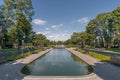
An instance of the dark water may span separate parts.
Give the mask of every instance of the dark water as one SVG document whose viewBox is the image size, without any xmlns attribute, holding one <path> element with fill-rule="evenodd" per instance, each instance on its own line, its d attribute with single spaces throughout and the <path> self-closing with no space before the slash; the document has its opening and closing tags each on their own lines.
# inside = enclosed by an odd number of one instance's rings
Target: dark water
<svg viewBox="0 0 120 80">
<path fill-rule="evenodd" d="M 92 70 L 93 69 L 84 62 L 76 56 L 72 54 L 68 51 L 65 49 L 53 49 L 53 50 L 43 56 L 36 60 L 31 63 L 22 69 L 22 71 L 24 74 L 38 76 L 78 76 L 85 75 L 89 74 Z"/>
</svg>

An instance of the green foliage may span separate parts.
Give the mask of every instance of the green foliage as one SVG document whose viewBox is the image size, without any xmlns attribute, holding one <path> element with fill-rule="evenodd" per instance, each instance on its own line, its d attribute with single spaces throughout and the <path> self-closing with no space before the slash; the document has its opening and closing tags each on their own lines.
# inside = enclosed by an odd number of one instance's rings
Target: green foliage
<svg viewBox="0 0 120 80">
<path fill-rule="evenodd" d="M 74 32 L 72 36 L 71 37 L 71 43 L 78 46 L 79 47 L 85 48 L 86 46 L 86 42 L 89 41 L 90 37 L 89 39 L 90 35 L 85 32 Z"/>
<path fill-rule="evenodd" d="M 120 48 L 108 48 L 105 50 L 109 51 L 120 52 Z"/>
<path fill-rule="evenodd" d="M 2 5 L 1 7 L 0 5 L 0 47 L 3 48 L 4 48 L 6 36 L 7 34 L 7 26 L 5 24 L 6 20 L 5 17 L 3 10 L 4 10 Z"/>
<path fill-rule="evenodd" d="M 92 52 L 89 52 L 89 56 L 90 55 L 95 58 L 100 59 L 102 61 L 110 61 L 110 58 L 111 57 L 100 54 Z"/>
<path fill-rule="evenodd" d="M 76 51 L 82 52 L 80 53 L 85 53 L 85 50 L 80 49 L 78 48 L 73 49 Z"/>
<path fill-rule="evenodd" d="M 93 57 L 101 60 L 102 61 L 109 61 L 110 59 L 110 57 L 108 56 L 103 55 L 98 53 L 90 52 L 89 51 L 89 55 Z M 73 49 L 76 50 L 82 53 L 85 53 L 87 51 L 83 50 L 82 50 L 78 48 Z"/>
<path fill-rule="evenodd" d="M 47 37 L 42 34 L 35 34 L 33 38 L 33 44 L 38 47 L 42 48 L 43 47 L 48 47 L 48 46 L 50 42 L 47 38 L 45 38 Z"/>
<path fill-rule="evenodd" d="M 8 35 L 10 39 L 9 40 L 12 44 L 17 43 L 17 37 L 15 33 L 15 32 L 17 29 L 17 27 L 15 26 L 11 26 L 10 31 L 9 30 Z"/>
<path fill-rule="evenodd" d="M 0 7 L 0 29 L 3 29 L 0 32 L 0 44 L 3 48 L 7 45 L 5 44 L 10 45 L 18 44 L 17 45 L 18 48 L 21 47 L 22 43 L 22 40 L 25 40 L 23 41 L 28 43 L 29 41 L 29 43 L 32 42 L 30 38 L 32 33 L 32 27 L 31 23 L 32 21 L 32 17 L 34 14 L 33 8 L 32 5 L 32 1 L 30 0 L 5 0 L 5 2 L 4 0 L 5 4 L 1 6 Z"/>
<path fill-rule="evenodd" d="M 26 52 L 26 53 L 16 55 L 7 57 L 7 59 L 6 57 L 7 61 L 12 61 L 22 58 L 29 56 L 31 53 L 30 52 Z"/>
<path fill-rule="evenodd" d="M 83 50 L 79 49 L 78 51 L 82 53 L 85 53 L 85 50 Z"/>
<path fill-rule="evenodd" d="M 25 48 L 33 48 L 35 46 L 25 46 Z"/>
<path fill-rule="evenodd" d="M 94 49 L 94 47 L 92 46 L 87 46 L 86 48 L 90 49 Z"/>
<path fill-rule="evenodd" d="M 35 50 L 32 52 L 37 53 L 41 51 L 42 50 Z"/>
<path fill-rule="evenodd" d="M 6 52 L 13 51 L 17 51 L 19 49 L 13 48 L 10 48 L 6 49 L 2 49 L 0 52 Z"/>
<path fill-rule="evenodd" d="M 86 28 L 87 29 L 86 31 L 90 34 L 96 35 L 95 36 L 95 40 L 94 38 L 97 47 L 104 47 L 109 48 L 113 46 L 116 46 L 116 44 L 114 44 L 114 41 L 116 37 L 120 36 L 120 21 L 119 23 L 120 17 L 119 18 L 120 11 L 120 7 L 119 7 L 114 10 L 110 12 L 104 13 L 97 14 L 99 15 L 94 19 L 89 22 Z"/>
<path fill-rule="evenodd" d="M 78 47 L 87 48 L 91 48 L 95 47 L 96 48 L 103 48 L 101 47 L 105 48 L 116 47 L 120 47 L 120 42 L 119 44 L 120 40 L 120 7 L 119 7 L 114 10 L 110 12 L 102 13 L 99 14 L 87 24 L 86 29 L 86 31 L 82 32 L 74 32 L 70 39 L 66 41 L 65 42 L 66 45 L 72 45 L 70 44 L 74 45 Z"/>
<path fill-rule="evenodd" d="M 80 49 L 76 48 L 73 50 L 77 51 Z"/>
<path fill-rule="evenodd" d="M 15 25 L 16 29 L 14 33 L 14 37 L 15 35 L 18 42 L 18 45 L 21 46 L 22 45 L 22 41 L 23 39 L 26 43 L 28 38 L 28 37 L 31 30 L 32 30 L 30 22 L 27 20 L 25 15 L 21 14 L 17 14 L 17 18 L 16 27 Z"/>
</svg>

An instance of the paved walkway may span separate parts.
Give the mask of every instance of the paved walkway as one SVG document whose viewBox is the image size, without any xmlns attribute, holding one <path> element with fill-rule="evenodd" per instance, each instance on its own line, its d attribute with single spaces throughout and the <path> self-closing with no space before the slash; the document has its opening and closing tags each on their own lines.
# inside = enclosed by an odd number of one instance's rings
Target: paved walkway
<svg viewBox="0 0 120 80">
<path fill-rule="evenodd" d="M 13 62 L 10 62 L 3 64 L 0 65 L 0 80 L 20 80 L 24 78 L 25 76 L 25 75 L 21 73 L 21 69 L 27 64 L 28 64 L 34 60 L 38 58 L 51 50 L 52 49 L 48 49 L 48 50 L 43 51 L 37 54 L 33 54 L 25 58 L 17 60 Z"/>
<path fill-rule="evenodd" d="M 23 68 L 22 67 L 31 62 L 37 58 L 38 58 L 43 55 L 47 52 L 51 50 L 50 49 L 45 51 L 43 51 L 37 54 L 34 54 L 23 59 L 20 59 L 14 62 L 11 62 L 0 65 L 0 80 L 22 80 L 20 79 L 27 80 L 120 80 L 120 67 L 115 66 L 106 62 L 101 62 L 98 60 L 88 55 L 82 54 L 80 52 L 74 51 L 74 50 L 69 48 L 68 50 L 70 51 L 77 56 L 89 64 L 93 66 L 95 70 L 93 74 L 92 72 L 92 74 L 80 77 L 64 77 L 66 76 L 60 77 L 55 76 L 57 77 L 52 76 L 54 77 L 45 77 L 39 76 L 41 77 L 30 76 L 26 76 L 19 71 Z"/>
<path fill-rule="evenodd" d="M 74 50 L 69 48 L 68 50 L 70 51 L 77 56 L 89 64 L 92 65 L 95 71 L 94 70 L 94 74 L 96 74 L 96 77 L 99 78 L 98 80 L 102 80 L 100 79 L 104 80 L 120 80 L 120 67 L 118 67 L 112 64 L 105 62 L 100 62 L 100 61 L 96 59 L 91 57 L 91 56 L 84 54 L 79 53 L 81 52 L 75 51 Z M 97 79 L 92 79 L 95 80 Z"/>
<path fill-rule="evenodd" d="M 120 52 L 116 52 L 104 50 L 103 51 L 91 49 L 88 49 L 93 52 L 94 52 L 94 51 L 99 54 L 102 54 L 107 56 L 114 57 L 118 59 L 120 59 Z"/>
</svg>

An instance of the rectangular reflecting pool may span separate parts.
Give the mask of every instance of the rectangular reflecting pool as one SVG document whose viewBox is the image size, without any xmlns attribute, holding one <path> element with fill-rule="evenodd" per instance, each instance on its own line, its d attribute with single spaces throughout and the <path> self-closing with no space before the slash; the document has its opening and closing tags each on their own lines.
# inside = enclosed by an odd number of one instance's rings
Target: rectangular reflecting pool
<svg viewBox="0 0 120 80">
<path fill-rule="evenodd" d="M 25 75 L 40 76 L 79 76 L 86 75 L 92 72 L 92 70 L 91 66 L 90 66 L 84 62 L 76 56 L 68 51 L 69 50 L 63 49 L 54 49 L 52 50 L 38 59 L 29 64 L 22 69 L 22 73 L 27 74 Z"/>
</svg>

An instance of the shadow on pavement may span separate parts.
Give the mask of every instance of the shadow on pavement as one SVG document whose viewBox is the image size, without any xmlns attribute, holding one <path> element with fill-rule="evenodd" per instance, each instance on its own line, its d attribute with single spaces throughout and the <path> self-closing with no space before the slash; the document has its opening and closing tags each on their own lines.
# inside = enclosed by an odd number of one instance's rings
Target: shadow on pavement
<svg viewBox="0 0 120 80">
<path fill-rule="evenodd" d="M 120 67 L 119 67 L 107 62 L 99 62 L 101 63 L 97 63 L 93 66 L 95 69 L 94 73 L 104 80 L 120 80 Z"/>
<path fill-rule="evenodd" d="M 0 80 L 22 80 L 25 76 L 25 75 L 21 73 L 21 69 L 26 65 L 21 63 L 12 64 L 15 62 L 10 62 L 2 64 L 0 66 Z"/>
</svg>

